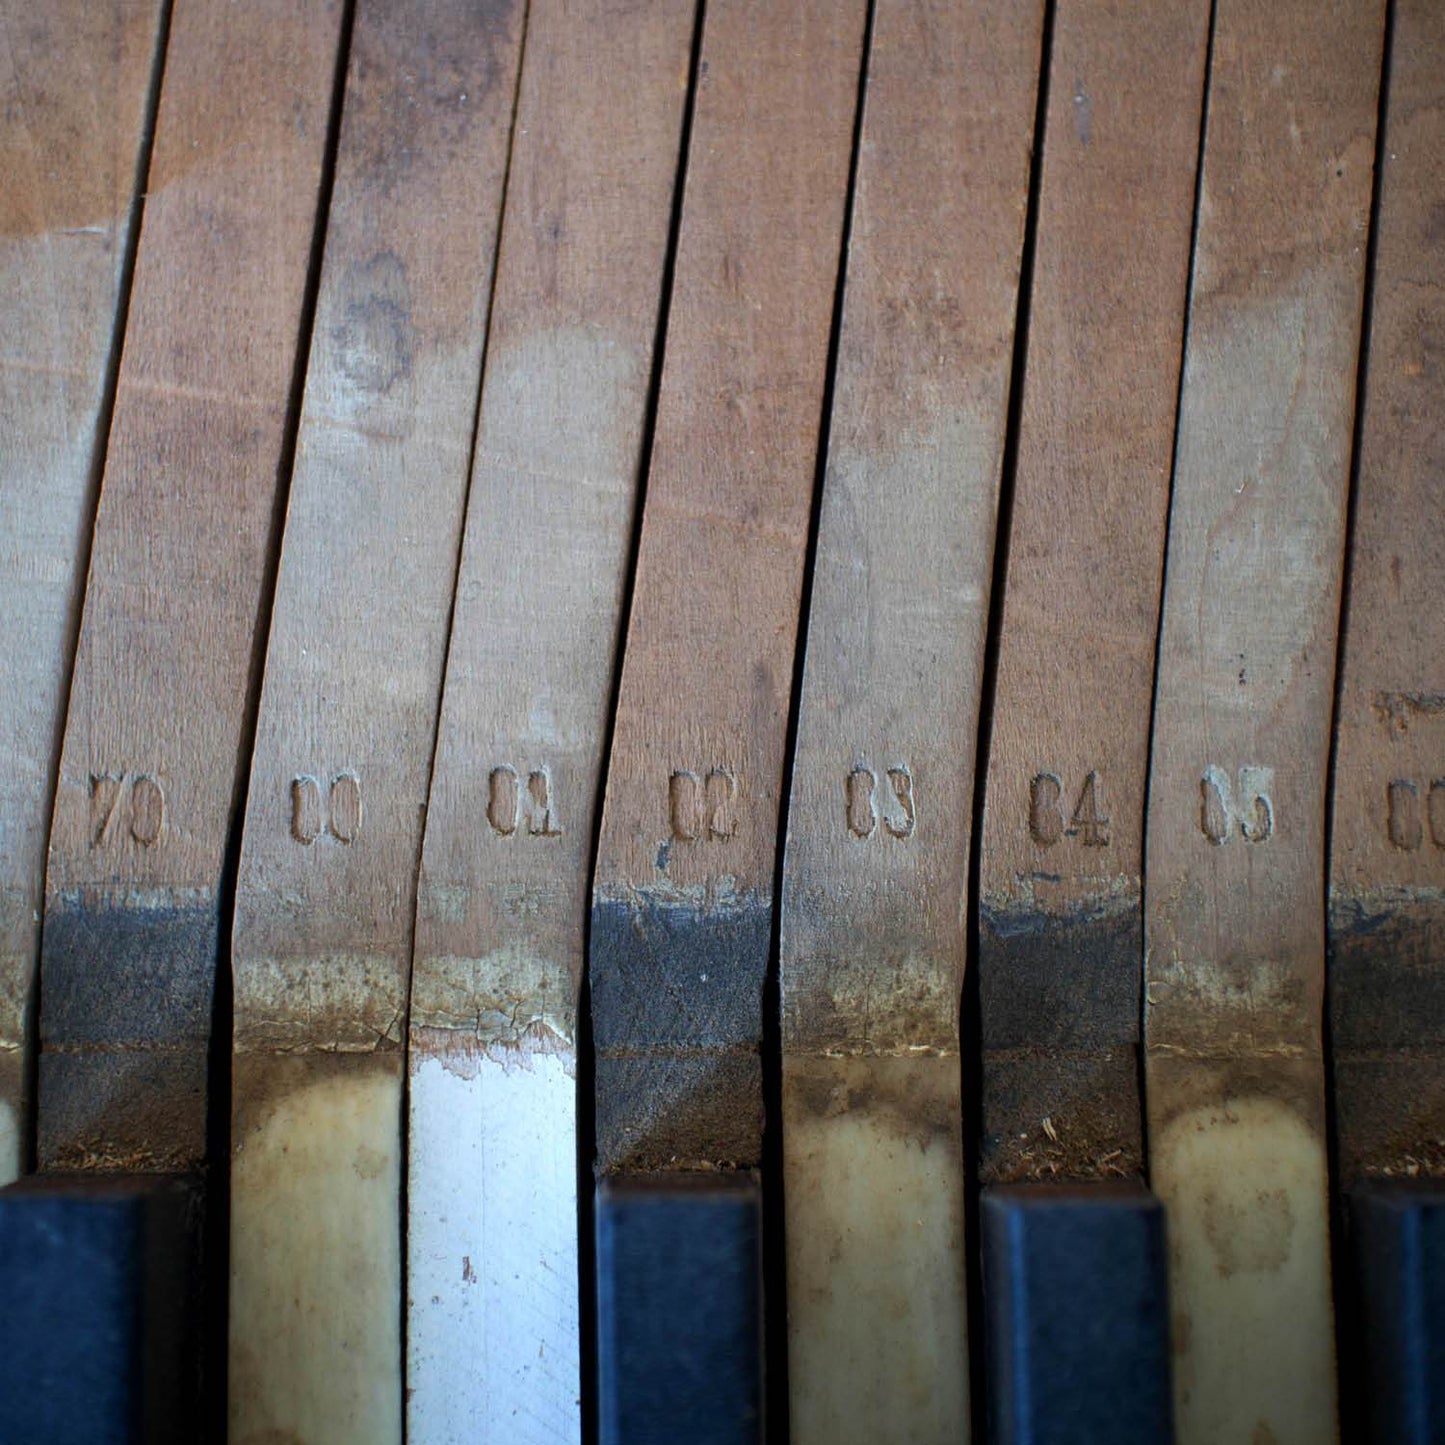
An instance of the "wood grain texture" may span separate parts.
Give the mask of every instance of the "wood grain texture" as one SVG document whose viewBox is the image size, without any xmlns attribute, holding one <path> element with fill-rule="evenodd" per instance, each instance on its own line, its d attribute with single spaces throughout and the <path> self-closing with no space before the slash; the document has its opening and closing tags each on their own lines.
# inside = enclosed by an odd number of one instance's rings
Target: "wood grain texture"
<svg viewBox="0 0 1445 1445">
<path fill-rule="evenodd" d="M 791 1433 L 796 1442 L 963 1439 L 968 1430 L 964 1202 L 959 1037 L 975 739 L 1039 67 L 1041 7 L 880 0 L 874 12 L 783 875 L 781 965 Z"/>
<path fill-rule="evenodd" d="M 188 1169 L 203 1160 L 208 1036 L 211 1020 L 220 880 L 236 795 L 255 623 L 260 607 L 328 120 L 340 7 L 329 3 L 233 5 L 195 0 L 174 12 L 125 342 L 96 525 L 51 836 L 43 958 L 40 1156 L 45 1166 Z"/>
<path fill-rule="evenodd" d="M 1333 1066 L 1340 1164 L 1347 1184 L 1368 1176 L 1445 1176 L 1445 521 L 1439 488 L 1445 473 L 1445 420 L 1441 407 L 1445 304 L 1445 9 L 1426 0 L 1396 0 L 1388 107 L 1382 144 L 1376 266 L 1336 744 L 1329 906 Z"/>
<path fill-rule="evenodd" d="M 1332 692 L 1383 18 L 1382 5 L 1290 3 L 1264 8 L 1223 0 L 1217 10 L 1168 550 L 1146 838 L 1146 1024 L 1149 1145 L 1153 1185 L 1169 1210 L 1178 1429 L 1182 1445 L 1222 1439 L 1327 1440 L 1335 1434 L 1321 1044 L 1324 965 L 1324 822 Z"/>
<path fill-rule="evenodd" d="M 400 1308 L 403 1049 L 416 884 L 513 112 L 524 8 L 517 0 L 479 6 L 468 0 L 362 0 L 354 21 L 330 214 L 252 766 L 233 937 L 235 1067 L 232 1120 L 230 1438 L 234 1441 L 399 1441 L 402 1431 Z"/>
<path fill-rule="evenodd" d="M 104 442 L 103 409 L 137 207 L 147 110 L 155 78 L 163 9 L 160 0 L 143 0 L 105 9 L 77 0 L 39 8 L 13 0 L 0 6 L 0 259 L 4 322 L 0 345 L 0 606 L 8 626 L 0 669 L 0 1184 L 17 1177 L 25 1156 L 27 1058 L 43 904 L 46 846 L 83 581 L 83 564 Z"/>
<path fill-rule="evenodd" d="M 418 894 L 409 1058 L 408 1434 L 411 1440 L 559 1441 L 580 1438 L 577 1261 L 576 1019 L 588 905 L 589 869 L 663 286 L 695 17 L 693 0 L 638 7 L 613 0 L 532 0 L 529 16 L 474 463 Z"/>
<path fill-rule="evenodd" d="M 793 661 L 857 91 L 865 6 L 721 0 L 707 7 L 661 393 L 594 884 L 590 963 L 598 1087 L 598 1153 L 602 1170 L 757 1164 L 761 1139 L 760 1003 L 770 944 L 773 873 Z"/>
<path fill-rule="evenodd" d="M 1143 959 L 1142 853 L 1151 702 L 1209 16 L 1208 2 L 1140 7 L 1107 0 L 1062 0 L 1055 12 L 1029 327 L 982 837 L 979 959 L 984 1061 L 980 1175 L 990 1184 L 1143 1174 L 1139 1056 Z"/>
</svg>

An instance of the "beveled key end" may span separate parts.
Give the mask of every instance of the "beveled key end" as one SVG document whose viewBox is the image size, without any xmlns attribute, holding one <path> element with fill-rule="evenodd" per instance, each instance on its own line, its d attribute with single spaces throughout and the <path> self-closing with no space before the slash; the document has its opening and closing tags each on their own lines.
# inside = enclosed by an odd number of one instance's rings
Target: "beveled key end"
<svg viewBox="0 0 1445 1445">
<path fill-rule="evenodd" d="M 1361 1351 L 1368 1410 L 1368 1439 L 1381 1445 L 1430 1445 L 1445 1438 L 1445 1180 L 1381 1180 L 1360 1186 L 1350 1194 L 1350 1222 L 1361 1309 Z"/>
<path fill-rule="evenodd" d="M 596 1215 L 599 1325 L 600 1427 L 602 1445 L 741 1445 L 761 1439 L 763 1362 L 761 1316 L 761 1202 L 759 1181 L 753 1173 L 653 1174 L 606 1180 L 599 1186 Z"/>
<path fill-rule="evenodd" d="M 1124 1183 L 999 1186 L 983 1191 L 982 1220 L 991 1442 L 995 1445 L 1105 1445 L 1105 1441 L 1168 1442 L 1173 1440 L 1165 1216 L 1161 1203 L 1141 1187 Z"/>
<path fill-rule="evenodd" d="M 199 1438 L 200 1335 L 197 1316 L 200 1201 L 198 1182 L 186 1176 L 43 1174 L 25 1178 L 0 1191 L 0 1274 L 6 1281 L 6 1309 L 0 1312 L 0 1439 L 68 1445 L 148 1445 Z"/>
</svg>

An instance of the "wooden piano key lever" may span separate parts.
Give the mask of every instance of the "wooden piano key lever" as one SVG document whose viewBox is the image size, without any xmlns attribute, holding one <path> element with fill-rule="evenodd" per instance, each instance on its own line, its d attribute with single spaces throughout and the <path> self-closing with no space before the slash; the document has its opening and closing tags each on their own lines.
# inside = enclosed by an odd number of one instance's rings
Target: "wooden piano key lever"
<svg viewBox="0 0 1445 1445">
<path fill-rule="evenodd" d="M 479 7 L 466 0 L 360 0 L 351 27 L 333 186 L 251 767 L 232 941 L 234 987 L 228 1409 L 230 1445 L 266 1445 L 278 1438 L 349 1445 L 385 1445 L 403 1439 L 402 1282 L 406 1022 L 416 885 L 468 477 L 521 47 L 522 4 Z"/>
<path fill-rule="evenodd" d="M 620 13 L 606 0 L 531 0 L 467 510 L 418 892 L 408 1060 L 407 1430 L 413 1445 L 464 1439 L 483 1445 L 551 1445 L 580 1438 L 582 1375 L 578 1202 L 578 1015 L 589 905 L 588 882 L 655 362 L 696 14 L 692 0 L 668 0 Z"/>
<path fill-rule="evenodd" d="M 1418 0 L 0 0 L 0 1281 L 0 1441 L 5 1445 L 753 1445 L 783 1434 L 796 1445 L 1445 1445 L 1445 4 Z"/>
<path fill-rule="evenodd" d="M 1052 33 L 1005 584 L 998 606 L 998 651 L 983 812 L 978 959 L 983 1094 L 979 1143 L 989 1434 L 995 1444 L 1172 1440 L 1164 1213 L 1143 1188 L 1145 1160 L 1140 1071 L 1144 819 L 1154 658 L 1210 5 L 1197 3 L 1125 12 L 1105 3 L 1060 5 Z"/>
<path fill-rule="evenodd" d="M 789 1427 L 794 1445 L 866 1445 L 891 1438 L 962 1441 L 969 1433 L 966 1201 L 960 1027 L 975 746 L 1028 185 L 1028 147 L 1039 77 L 1041 6 L 879 1 L 873 11 L 787 832 L 780 943 L 784 1197 L 787 1254 Z"/>
<path fill-rule="evenodd" d="M 1216 7 L 1173 482 L 1151 757 L 1145 871 L 1146 1096 L 1151 1183 L 1168 1209 L 1176 1422 L 1181 1445 L 1230 1440 L 1329 1443 L 1337 1431 L 1324 1047 L 1326 803 L 1334 674 L 1384 12 L 1374 0 L 1324 9 L 1307 0 Z"/>
<path fill-rule="evenodd" d="M 1445 505 L 1445 393 L 1433 355 L 1445 330 L 1445 106 L 1445 8 L 1426 0 L 1396 0 L 1391 31 L 1388 86 L 1378 153 L 1374 281 L 1368 325 L 1336 728 L 1329 880 L 1329 987 L 1336 1152 L 1347 1242 L 1335 1255 L 1347 1308 L 1340 1337 L 1343 1396 L 1352 1423 L 1372 1445 L 1418 1445 L 1445 1440 Z"/>
<path fill-rule="evenodd" d="M 864 32 L 864 4 L 778 6 L 753 0 L 705 7 L 666 346 L 593 889 L 589 957 L 596 1063 L 600 1241 L 621 1226 L 627 1251 L 599 1254 L 599 1300 L 627 1303 L 636 1297 L 621 1274 L 651 1222 L 691 1250 L 702 1245 L 716 1197 L 666 1190 L 666 1206 L 629 1195 L 624 1217 L 604 1190 L 642 1173 L 721 1174 L 747 1195 L 761 1160 L 763 1109 L 760 1051 L 787 722 Z M 669 1355 L 605 1356 L 600 1385 L 605 1445 L 624 1445 L 647 1400 L 666 1396 Z M 756 1339 L 761 1286 L 729 1289 L 714 1297 L 714 1326 L 724 1341 Z M 711 1434 L 704 1390 L 696 1414 L 672 1415 L 673 1439 L 756 1440 L 759 1424 L 731 1416 L 727 1435 Z M 717 1241 L 738 1277 L 756 1273 L 756 1247 L 733 1225 Z M 680 1277 L 666 1287 L 665 1319 L 685 1314 L 692 1282 Z M 739 1359 L 721 1369 L 719 1380 L 755 1374 Z"/>
<path fill-rule="evenodd" d="M 81 1363 L 93 1382 L 108 1351 L 112 1390 L 86 1396 L 77 1385 L 70 1430 L 38 1437 L 56 1441 L 194 1439 L 202 1429 L 202 1373 L 214 1329 L 178 1326 L 173 1308 L 143 1313 L 163 1297 L 173 1306 L 214 1278 L 225 1245 L 205 1216 L 212 1024 L 227 847 L 244 756 L 254 623 L 262 604 L 323 162 L 340 14 L 326 3 L 232 5 L 195 0 L 172 12 L 141 229 L 98 506 L 50 833 L 41 978 L 37 1180 L 4 1197 L 3 1248 L 28 1260 L 28 1309 L 5 1314 L 39 1373 L 59 1390 L 83 1320 L 92 1344 Z M 33 1439 L 18 1421 L 26 1394 L 0 1395 L 0 1439 Z M 95 1261 L 94 1293 L 72 1279 L 77 1253 Z M 154 1355 L 156 1368 L 144 1386 L 127 1380 L 127 1365 Z M 86 1175 L 83 1184 L 51 1177 L 50 1170 Z M 221 1303 L 213 1292 L 202 1300 L 212 1320 Z M 45 1248 L 23 1246 L 27 1229 Z"/>
</svg>

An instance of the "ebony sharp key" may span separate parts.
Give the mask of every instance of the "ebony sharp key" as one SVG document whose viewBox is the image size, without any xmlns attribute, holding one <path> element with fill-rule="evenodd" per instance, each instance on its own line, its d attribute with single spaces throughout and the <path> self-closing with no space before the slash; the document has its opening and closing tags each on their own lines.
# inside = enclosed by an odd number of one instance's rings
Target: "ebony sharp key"
<svg viewBox="0 0 1445 1445">
<path fill-rule="evenodd" d="M 1359 1292 L 1342 1298 L 1341 1360 L 1344 1401 L 1360 1408 L 1373 1442 L 1445 1441 L 1445 952 L 1445 514 L 1440 499 L 1445 456 L 1437 350 L 1445 324 L 1445 113 L 1439 102 L 1445 65 L 1445 9 L 1427 0 L 1399 0 L 1394 9 L 1385 115 L 1378 153 L 1377 236 L 1336 729 L 1328 921 L 1336 1144 L 1354 1267 L 1336 1271 Z"/>
<path fill-rule="evenodd" d="M 1163 1206 L 1138 1183 L 1123 1180 L 1070 1185 L 999 1185 L 985 1192 L 982 1209 L 990 1432 L 994 1445 L 1084 1445 L 1088 1442 L 1166 1442 L 1172 1439 L 1164 1218 Z"/>
<path fill-rule="evenodd" d="M 980 1161 L 991 1438 L 999 1442 L 1167 1440 L 1171 1435 L 1162 1213 L 1145 1193 L 1139 1058 L 1142 971 L 1142 853 L 1149 722 L 1209 11 L 1205 2 L 1123 11 L 1097 0 L 1066 0 L 1055 9 L 1009 544 L 984 804 L 978 961 L 983 1053 Z"/>
<path fill-rule="evenodd" d="M 745 1442 L 759 1433 L 761 1376 L 755 1200 L 762 1139 L 761 1004 L 769 953 L 780 798 L 798 616 L 844 216 L 866 5 L 784 5 L 723 0 L 706 8 L 652 456 L 594 879 L 589 957 L 597 1087 L 598 1232 L 603 1351 L 604 1442 L 697 1438 Z M 698 1273 L 716 1273 L 720 1247 L 731 1262 L 710 1301 L 713 1343 L 699 1367 L 678 1373 L 670 1343 L 652 1330 L 655 1266 L 639 1269 L 652 1230 L 671 1267 L 668 1310 L 686 1314 Z M 654 1203 L 621 1181 L 656 1172 L 727 1179 L 730 1223 L 720 1234 L 715 1197 L 663 1190 Z M 630 1426 L 647 1398 L 669 1398 L 666 1432 L 648 1433 Z"/>
</svg>

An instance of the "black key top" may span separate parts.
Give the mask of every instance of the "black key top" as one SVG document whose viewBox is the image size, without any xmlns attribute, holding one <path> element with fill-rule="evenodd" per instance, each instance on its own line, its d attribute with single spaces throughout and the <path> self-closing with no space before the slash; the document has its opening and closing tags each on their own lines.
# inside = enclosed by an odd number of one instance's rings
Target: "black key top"
<svg viewBox="0 0 1445 1445">
<path fill-rule="evenodd" d="M 637 1176 L 600 1186 L 597 1207 L 597 1244 L 601 1445 L 744 1445 L 761 1439 L 762 1402 L 761 1257 L 760 1195 L 754 1175 L 726 1176 Z"/>
<path fill-rule="evenodd" d="M 29 1176 L 0 1191 L 0 1279 L 5 1280 L 6 1302 L 0 1313 L 0 1439 L 10 1445 L 155 1445 L 198 1440 L 199 1350 L 195 1298 L 199 1197 L 195 1182 L 178 1176 L 53 1175 Z"/>
<path fill-rule="evenodd" d="M 1358 1187 L 1350 1196 L 1350 1221 L 1358 1283 L 1369 1440 L 1377 1445 L 1445 1445 L 1445 1181 L 1382 1181 Z"/>
<path fill-rule="evenodd" d="M 1164 1208 L 1135 1184 L 998 1186 L 984 1192 L 982 1210 L 990 1430 L 992 1445 L 1142 1445 L 1173 1440 Z"/>
</svg>

